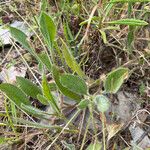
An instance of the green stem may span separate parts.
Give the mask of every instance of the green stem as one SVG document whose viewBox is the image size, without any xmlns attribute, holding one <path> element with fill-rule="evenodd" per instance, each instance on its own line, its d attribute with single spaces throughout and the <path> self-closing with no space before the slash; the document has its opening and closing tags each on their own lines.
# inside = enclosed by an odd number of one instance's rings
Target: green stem
<svg viewBox="0 0 150 150">
<path fill-rule="evenodd" d="M 127 37 L 127 48 L 129 53 L 132 53 L 132 43 L 134 39 L 134 27 L 133 26 L 129 26 L 129 29 Z M 128 2 L 128 18 L 131 18 L 132 8 L 132 2 Z"/>
<path fill-rule="evenodd" d="M 8 118 L 8 122 L 12 129 L 15 134 L 16 132 L 16 130 L 13 123 L 9 113 L 9 110 L 7 102 L 7 98 L 5 98 L 5 110 Z"/>
<path fill-rule="evenodd" d="M 65 130 L 68 126 L 73 120 L 80 112 L 82 110 L 78 110 L 73 116 L 67 123 L 61 131 L 52 142 L 46 149 L 46 150 L 50 150 L 50 149 L 55 142 L 57 141 L 60 136 Z"/>
<path fill-rule="evenodd" d="M 102 126 L 103 140 L 103 144 L 104 150 L 106 150 L 106 139 L 105 126 L 105 122 L 104 117 L 105 119 L 105 115 L 106 114 L 102 113 Z"/>
<path fill-rule="evenodd" d="M 131 18 L 132 8 L 132 2 L 128 2 L 128 18 Z"/>
<path fill-rule="evenodd" d="M 129 26 L 129 29 L 127 37 L 127 48 L 129 53 L 132 53 L 132 43 L 134 40 L 134 27 L 133 26 Z"/>
<path fill-rule="evenodd" d="M 94 104 L 90 103 L 89 108 L 90 113 L 90 117 L 92 121 L 92 123 L 94 130 L 93 128 L 94 131 L 95 136 L 97 133 L 96 125 L 95 120 L 93 114 L 94 110 L 93 112 L 93 105 Z M 97 136 L 95 138 L 97 141 Z"/>
<path fill-rule="evenodd" d="M 85 142 L 87 134 L 89 128 L 91 117 L 91 115 L 88 119 L 87 124 L 84 135 L 80 149 L 81 150 L 83 149 Z"/>
</svg>

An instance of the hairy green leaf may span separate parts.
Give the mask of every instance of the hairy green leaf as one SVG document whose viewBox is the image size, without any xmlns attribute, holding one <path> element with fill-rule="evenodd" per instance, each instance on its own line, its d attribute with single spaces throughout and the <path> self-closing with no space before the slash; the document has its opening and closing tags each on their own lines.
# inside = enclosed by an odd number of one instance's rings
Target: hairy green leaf
<svg viewBox="0 0 150 150">
<path fill-rule="evenodd" d="M 21 104 L 21 108 L 24 110 L 28 113 L 34 116 L 41 118 L 48 119 L 49 118 L 49 114 L 47 114 L 43 111 L 41 111 L 41 110 L 36 108 L 32 106 L 26 105 L 22 103 Z"/>
<path fill-rule="evenodd" d="M 35 56 L 34 51 L 27 40 L 27 35 L 20 30 L 14 27 L 10 27 L 10 32 L 13 38 L 15 39 L 26 49 L 33 55 Z"/>
<path fill-rule="evenodd" d="M 22 77 L 18 77 L 16 78 L 18 85 L 19 83 L 19 86 L 22 90 L 23 91 L 25 92 L 27 96 L 31 96 L 31 97 L 36 99 L 38 94 L 42 94 L 42 92 L 40 88 L 29 80 Z"/>
<path fill-rule="evenodd" d="M 48 120 L 47 122 L 46 120 L 47 124 L 44 122 L 43 123 L 28 121 L 30 120 L 25 120 L 21 118 L 16 118 L 18 123 L 22 124 L 23 126 L 36 128 L 47 129 L 52 129 L 56 130 L 56 128 L 59 132 L 60 131 L 64 128 L 59 125 L 52 125 L 48 124 Z M 68 131 L 70 133 L 78 133 L 78 130 L 65 129 L 67 130 L 65 131 Z M 49 119 L 51 115 L 52 114 L 49 114 Z"/>
<path fill-rule="evenodd" d="M 11 100 L 19 107 L 21 108 L 21 105 L 22 103 L 27 105 L 31 105 L 29 100 L 24 93 L 23 91 L 22 93 L 22 90 L 15 86 L 8 83 L 2 83 L 4 84 L 0 84 L 0 90 L 6 94 L 10 99 Z"/>
<path fill-rule="evenodd" d="M 79 65 L 76 61 L 72 54 L 71 53 L 71 52 L 63 40 L 61 39 L 63 46 L 62 50 L 63 54 L 64 57 L 67 64 L 72 70 L 73 71 L 75 72 L 81 77 L 85 76 L 84 72 L 82 71 Z"/>
<path fill-rule="evenodd" d="M 43 90 L 43 94 L 47 99 L 48 101 L 52 106 L 55 111 L 59 113 L 60 111 L 60 110 L 57 104 L 55 99 L 52 94 L 50 90 L 49 85 L 46 78 L 45 74 L 43 74 L 42 85 Z"/>
<path fill-rule="evenodd" d="M 52 67 L 52 71 L 53 77 L 56 83 L 56 84 L 61 92 L 66 96 L 72 99 L 78 101 L 76 102 L 80 102 L 80 101 L 82 97 L 79 95 L 69 90 L 67 90 L 69 89 L 65 87 L 61 84 L 60 79 L 60 73 L 58 69 L 54 64 Z"/>
<path fill-rule="evenodd" d="M 40 10 L 42 11 L 46 11 L 47 6 L 48 4 L 47 0 L 41 0 L 40 5 Z"/>
<path fill-rule="evenodd" d="M 134 19 L 123 19 L 119 20 L 108 22 L 110 24 L 116 24 L 123 25 L 136 26 L 141 26 L 148 25 L 148 23 L 142 20 Z"/>
<path fill-rule="evenodd" d="M 89 106 L 89 100 L 85 99 L 83 99 L 83 101 L 82 99 L 78 105 L 79 110 L 80 109 L 84 109 L 87 108 L 88 104 Z"/>
<path fill-rule="evenodd" d="M 51 129 L 56 127 L 58 126 L 52 126 L 48 124 L 44 124 L 36 122 L 28 121 L 30 120 L 25 120 L 21 118 L 16 118 L 18 123 L 20 123 L 26 126 L 37 128 L 42 128 L 42 129 L 46 128 L 47 129 Z"/>
<path fill-rule="evenodd" d="M 49 105 L 49 103 L 47 99 L 48 98 L 46 98 L 42 95 L 38 94 L 37 97 L 38 100 L 44 105 Z"/>
<path fill-rule="evenodd" d="M 128 70 L 127 68 L 123 68 L 121 67 L 113 71 L 108 74 L 104 83 L 104 87 L 106 92 L 109 93 L 116 93 L 119 89 L 123 83 L 124 79 L 126 79 L 128 75 Z"/>
<path fill-rule="evenodd" d="M 88 146 L 86 150 L 101 150 L 102 146 L 103 145 L 99 142 L 95 142 L 97 143 L 92 143 Z"/>
<path fill-rule="evenodd" d="M 27 40 L 27 35 L 20 30 L 16 28 L 12 27 L 10 27 L 10 32 L 13 38 L 14 38 L 26 49 L 39 61 L 43 63 L 47 68 L 50 72 L 51 70 L 51 62 L 47 54 L 44 53 L 46 52 L 42 52 L 38 54 L 36 54 L 34 50 L 31 46 Z"/>
<path fill-rule="evenodd" d="M 56 34 L 56 24 L 55 26 L 54 22 L 50 16 L 44 12 L 42 12 L 40 18 L 39 25 L 40 23 L 40 29 L 44 38 L 45 38 L 45 40 L 47 43 L 49 47 L 49 48 L 53 48 L 52 47 Z"/>
<path fill-rule="evenodd" d="M 49 55 L 44 52 L 40 52 L 42 53 L 37 54 L 40 60 L 47 68 L 50 73 L 51 70 L 51 61 L 49 57 L 47 56 Z"/>
<path fill-rule="evenodd" d="M 87 86 L 84 80 L 82 79 L 78 76 L 77 76 L 70 74 L 65 74 L 60 76 L 60 81 L 63 86 L 67 88 L 71 91 L 78 94 L 82 95 L 87 94 Z"/>
<path fill-rule="evenodd" d="M 49 87 L 51 91 L 56 91 L 57 89 L 57 84 L 56 86 L 55 82 L 51 82 L 50 84 L 49 82 Z"/>
<path fill-rule="evenodd" d="M 94 99 L 94 101 L 97 107 L 98 111 L 102 112 L 102 113 L 106 112 L 109 108 L 110 104 L 108 98 L 106 96 L 102 95 L 97 95 Z"/>
</svg>

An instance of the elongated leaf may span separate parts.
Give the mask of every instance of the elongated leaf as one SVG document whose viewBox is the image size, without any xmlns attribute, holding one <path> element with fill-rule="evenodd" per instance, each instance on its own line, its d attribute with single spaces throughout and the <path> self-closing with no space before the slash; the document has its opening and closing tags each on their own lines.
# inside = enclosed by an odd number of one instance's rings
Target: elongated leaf
<svg viewBox="0 0 150 150">
<path fill-rule="evenodd" d="M 41 111 L 41 110 L 36 108 L 32 106 L 26 105 L 22 103 L 21 104 L 21 108 L 27 112 L 28 113 L 34 116 L 45 119 L 48 119 L 50 116 L 43 111 Z"/>
<path fill-rule="evenodd" d="M 46 98 L 42 95 L 38 94 L 37 97 L 38 100 L 44 105 L 49 105 L 49 103 L 47 99 L 48 98 Z"/>
<path fill-rule="evenodd" d="M 40 7 L 41 12 L 42 11 L 46 11 L 46 9 L 48 4 L 47 0 L 41 0 Z"/>
<path fill-rule="evenodd" d="M 57 89 L 57 84 L 56 86 L 55 82 L 51 82 L 50 84 L 49 82 L 49 87 L 51 91 L 56 91 Z"/>
<path fill-rule="evenodd" d="M 91 23 L 92 25 L 93 22 L 91 21 L 99 21 L 100 19 L 100 17 L 94 16 L 91 18 L 90 17 Z M 82 26 L 86 24 L 88 24 L 89 20 L 90 19 L 88 19 L 83 21 L 78 25 Z"/>
<path fill-rule="evenodd" d="M 69 43 L 74 40 L 73 36 L 70 29 L 67 21 L 63 23 L 64 33 L 64 35 L 68 43 Z"/>
<path fill-rule="evenodd" d="M 49 48 L 53 48 L 52 47 L 56 34 L 56 24 L 55 26 L 54 22 L 51 17 L 44 12 L 42 12 L 40 18 L 39 25 L 40 23 L 40 29 L 45 39 L 45 40 L 47 43 L 49 47 Z"/>
<path fill-rule="evenodd" d="M 131 54 L 132 50 L 132 43 L 134 40 L 134 30 L 135 32 L 134 26 L 129 26 L 129 29 L 127 37 L 127 46 L 128 52 L 130 52 Z"/>
<path fill-rule="evenodd" d="M 139 2 L 150 2 L 150 0 L 113 0 L 109 2 L 112 3 L 116 3 L 120 2 L 124 3 L 127 2 L 125 3 L 132 2 L 132 3 Z"/>
<path fill-rule="evenodd" d="M 126 79 L 128 75 L 128 69 L 126 68 L 121 68 L 123 67 L 119 68 L 109 73 L 105 81 L 104 86 L 106 92 L 109 93 L 116 93 L 119 89 L 123 83 L 124 79 Z"/>
<path fill-rule="evenodd" d="M 51 70 L 51 60 L 50 60 L 48 55 L 44 52 L 40 52 L 42 53 L 37 54 L 40 60 L 47 68 L 50 73 Z"/>
<path fill-rule="evenodd" d="M 104 13 L 103 20 L 104 21 L 112 9 L 112 7 L 115 5 L 113 3 L 109 3 L 112 1 L 109 1 L 108 5 L 106 5 L 106 7 L 104 9 L 105 15 Z"/>
<path fill-rule="evenodd" d="M 11 111 L 12 117 L 16 118 L 17 116 L 17 112 L 16 105 L 12 102 L 10 103 L 11 107 Z M 10 125 L 12 126 L 14 125 Z M 14 127 L 12 127 L 12 128 L 13 128 Z"/>
<path fill-rule="evenodd" d="M 22 124 L 26 126 L 37 128 L 41 128 L 44 129 L 44 128 L 48 129 L 57 128 L 57 126 L 52 126 L 48 124 L 48 125 L 36 122 L 28 121 L 30 120 L 25 120 L 21 118 L 17 118 L 17 122 Z"/>
<path fill-rule="evenodd" d="M 6 138 L 1 136 L 0 139 L 0 145 L 6 144 L 7 142 L 7 145 L 9 141 L 9 144 L 11 140 L 12 142 L 16 140 L 15 138 Z M 2 147 L 2 149 L 3 149 L 3 148 Z"/>
<path fill-rule="evenodd" d="M 24 124 L 22 125 L 24 126 L 38 128 L 40 128 L 45 129 L 43 128 L 48 129 L 56 129 L 54 130 L 58 129 L 56 130 L 60 131 L 64 128 L 59 125 L 50 125 L 50 122 L 49 124 L 43 123 L 34 122 L 27 120 L 25 120 L 21 118 L 16 118 L 18 123 Z M 73 133 L 78 133 L 78 130 L 73 130 L 66 128 L 68 129 L 65 129 L 66 132 Z"/>
<path fill-rule="evenodd" d="M 78 76 L 77 76 L 70 74 L 65 74 L 60 76 L 60 81 L 63 86 L 67 88 L 71 91 L 78 94 L 82 95 L 87 94 L 87 86 L 84 80 L 82 79 Z"/>
<path fill-rule="evenodd" d="M 56 102 L 56 101 L 53 96 L 50 90 L 49 85 L 47 81 L 46 77 L 43 73 L 42 86 L 43 90 L 43 94 L 47 99 L 52 106 L 55 111 L 59 113 L 60 113 L 60 110 Z"/>
<path fill-rule="evenodd" d="M 45 128 L 48 129 L 46 128 L 50 129 L 54 127 L 52 126 L 48 124 L 49 125 L 38 123 L 39 122 L 34 122 L 27 120 L 25 120 L 21 118 L 17 118 L 17 122 L 22 124 L 26 126 L 37 128 L 42 128 L 43 129 Z"/>
<path fill-rule="evenodd" d="M 102 144 L 101 143 L 97 141 L 94 145 L 94 143 L 92 143 L 88 146 L 86 150 L 101 150 L 102 146 Z"/>
<path fill-rule="evenodd" d="M 83 101 L 82 99 L 78 105 L 79 110 L 80 109 L 84 109 L 87 108 L 88 104 L 89 106 L 89 100 L 85 99 L 83 99 Z"/>
<path fill-rule="evenodd" d="M 69 90 L 67 89 L 69 88 L 64 87 L 60 82 L 60 74 L 58 68 L 54 65 L 52 65 L 52 72 L 54 80 L 55 80 L 56 84 L 61 92 L 66 96 L 72 99 L 78 101 L 76 102 L 80 102 L 80 101 L 82 97 L 79 95 Z"/>
<path fill-rule="evenodd" d="M 50 72 L 51 68 L 51 62 L 48 56 L 43 52 L 39 53 L 41 54 L 36 54 L 32 47 L 30 45 L 28 41 L 27 42 L 27 37 L 25 33 L 24 33 L 20 30 L 16 28 L 12 27 L 10 27 L 10 31 L 13 38 L 14 38 L 26 49 L 39 61 L 43 63 L 47 68 Z"/>
<path fill-rule="evenodd" d="M 142 20 L 134 19 L 123 19 L 119 20 L 108 22 L 110 24 L 115 24 L 124 25 L 137 26 L 141 26 L 148 25 L 148 23 Z"/>
<path fill-rule="evenodd" d="M 27 105 L 31 105 L 30 102 L 24 93 L 25 92 L 23 92 L 17 87 L 13 85 L 6 83 L 2 83 L 4 84 L 0 84 L 0 90 L 6 94 L 17 106 L 21 108 L 21 105 L 22 103 Z"/>
<path fill-rule="evenodd" d="M 107 39 L 105 31 L 101 30 L 98 31 L 100 32 L 104 43 L 106 44 L 107 43 Z"/>
<path fill-rule="evenodd" d="M 27 40 L 27 35 L 20 30 L 16 28 L 12 27 L 10 27 L 10 32 L 13 38 L 15 39 L 26 49 L 33 55 L 34 55 L 34 52 L 29 43 Z"/>
<path fill-rule="evenodd" d="M 17 82 L 22 90 L 28 95 L 26 96 L 31 96 L 31 97 L 36 99 L 38 94 L 42 94 L 42 92 L 40 88 L 29 80 L 22 77 L 17 77 L 16 80 L 17 78 Z"/>
<path fill-rule="evenodd" d="M 84 72 L 82 71 L 79 65 L 76 61 L 72 54 L 71 53 L 71 52 L 63 40 L 61 39 L 63 46 L 62 50 L 63 54 L 64 57 L 67 64 L 72 70 L 73 71 L 75 72 L 81 77 L 85 76 Z"/>
<path fill-rule="evenodd" d="M 8 142 L 5 137 L 0 137 L 0 145 L 1 145 Z"/>
<path fill-rule="evenodd" d="M 98 111 L 102 112 L 102 113 L 106 112 L 109 108 L 110 104 L 108 98 L 106 96 L 102 95 L 97 95 L 94 99 L 94 101 L 97 107 Z"/>
</svg>

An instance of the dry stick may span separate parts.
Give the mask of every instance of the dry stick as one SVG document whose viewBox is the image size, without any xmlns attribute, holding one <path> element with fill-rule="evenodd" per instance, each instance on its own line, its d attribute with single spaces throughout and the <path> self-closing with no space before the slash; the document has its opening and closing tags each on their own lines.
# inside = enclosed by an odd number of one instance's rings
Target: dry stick
<svg viewBox="0 0 150 150">
<path fill-rule="evenodd" d="M 10 53 L 12 50 L 13 46 L 11 46 L 11 47 L 4 58 L 3 59 L 1 63 L 0 64 L 1 66 L 7 58 Z"/>
<path fill-rule="evenodd" d="M 16 107 L 18 108 L 25 114 L 35 123 L 37 122 L 31 117 L 25 111 L 18 107 Z M 8 99 L 11 99 L 4 93 L 5 97 L 7 97 Z M 2 125 L 5 125 L 5 124 L 2 124 Z M 8 125 L 6 124 L 6 125 Z M 15 125 L 13 124 L 15 126 Z M 0 124 L 1 125 L 1 124 Z"/>
<path fill-rule="evenodd" d="M 14 41 L 13 43 L 11 39 L 11 41 L 16 50 L 21 57 L 24 62 L 24 63 L 27 67 L 37 82 L 40 86 L 41 87 L 42 87 L 41 84 L 35 75 L 26 61 L 20 52 L 17 48 L 16 44 L 14 44 Z M 22 48 L 18 46 L 21 50 Z"/>
<path fill-rule="evenodd" d="M 126 145 L 130 148 L 131 147 L 124 138 L 120 135 L 119 136 Z"/>
<path fill-rule="evenodd" d="M 59 137 L 64 131 L 72 121 L 76 116 L 76 114 L 77 116 L 80 111 L 79 109 L 68 122 L 58 135 L 46 149 L 46 150 L 50 150 L 50 149 L 54 143 L 58 140 Z"/>
<path fill-rule="evenodd" d="M 86 111 L 87 110 L 83 110 L 83 113 L 80 127 L 79 132 L 77 143 L 79 143 L 80 138 L 83 126 L 85 117 L 86 113 L 85 115 Z"/>
<path fill-rule="evenodd" d="M 87 124 L 84 135 L 80 149 L 81 150 L 83 149 L 85 142 L 88 130 L 90 123 L 91 115 L 88 119 Z"/>
<path fill-rule="evenodd" d="M 105 118 L 105 114 L 104 113 L 105 112 L 101 113 L 101 118 L 100 118 L 102 122 L 102 126 L 103 140 L 103 146 L 104 150 L 106 150 L 106 131 L 105 133 L 106 129 L 105 121 L 106 123 Z"/>
<path fill-rule="evenodd" d="M 88 22 L 86 29 L 86 31 L 83 37 L 77 47 L 79 48 L 81 44 L 82 46 L 83 41 L 87 40 L 85 41 L 89 40 L 87 39 L 88 37 L 87 38 L 88 34 L 88 32 L 90 27 L 91 21 L 94 14 L 97 9 L 97 8 L 101 6 L 101 0 L 99 0 L 98 4 L 94 7 L 89 17 Z M 80 64 L 82 64 L 84 59 L 84 57 L 80 62 Z M 85 56 L 86 56 L 86 55 L 85 54 Z"/>
<path fill-rule="evenodd" d="M 79 47 L 83 42 L 85 39 L 87 42 L 88 38 L 88 33 L 92 19 L 92 17 L 93 17 L 95 12 L 97 9 L 97 8 L 101 6 L 101 0 L 99 0 L 98 4 L 95 6 L 94 7 L 92 10 L 92 11 L 89 17 L 88 22 L 86 29 L 86 31 L 84 35 L 79 44 Z"/>
</svg>

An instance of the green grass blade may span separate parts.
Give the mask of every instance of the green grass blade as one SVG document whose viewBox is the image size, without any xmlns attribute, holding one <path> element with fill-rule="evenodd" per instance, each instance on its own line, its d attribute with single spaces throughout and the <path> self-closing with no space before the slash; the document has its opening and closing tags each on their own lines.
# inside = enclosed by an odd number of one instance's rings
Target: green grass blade
<svg viewBox="0 0 150 150">
<path fill-rule="evenodd" d="M 100 32 L 104 43 L 106 44 L 107 43 L 107 39 L 105 31 L 101 30 L 98 31 Z"/>
<path fill-rule="evenodd" d="M 52 94 L 50 90 L 49 85 L 46 78 L 45 74 L 43 74 L 42 82 L 43 94 L 46 99 L 47 97 L 48 102 L 52 105 L 52 108 L 58 113 L 60 113 L 60 110 L 56 102 L 56 100 Z"/>
<path fill-rule="evenodd" d="M 70 43 L 70 42 L 74 40 L 74 38 L 72 34 L 67 21 L 63 23 L 64 35 L 68 43 L 69 45 Z"/>
<path fill-rule="evenodd" d="M 83 71 L 81 69 L 79 65 L 76 61 L 74 57 L 71 53 L 71 52 L 63 40 L 61 39 L 63 46 L 62 50 L 63 54 L 64 57 L 67 64 L 72 70 L 73 71 L 77 73 L 80 77 L 84 77 L 85 75 Z"/>
<path fill-rule="evenodd" d="M 38 94 L 37 97 L 38 100 L 44 105 L 49 105 L 49 103 L 47 99 L 48 98 L 46 98 L 42 95 Z"/>
<path fill-rule="evenodd" d="M 40 11 L 41 9 L 40 13 L 41 11 L 46 11 L 48 3 L 47 0 L 41 0 L 40 7 Z"/>
<path fill-rule="evenodd" d="M 132 51 L 132 44 L 134 40 L 134 34 L 135 28 L 133 26 L 129 26 L 129 31 L 127 37 L 127 48 L 129 53 L 133 52 Z"/>
<path fill-rule="evenodd" d="M 149 24 L 145 21 L 137 19 L 122 19 L 120 20 L 119 20 L 108 22 L 110 24 L 114 24 L 114 25 L 118 24 L 119 25 L 123 25 L 136 26 L 144 26 Z"/>
</svg>

